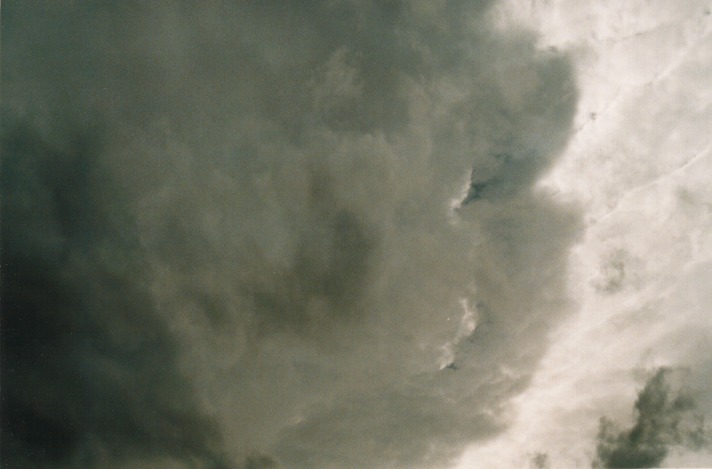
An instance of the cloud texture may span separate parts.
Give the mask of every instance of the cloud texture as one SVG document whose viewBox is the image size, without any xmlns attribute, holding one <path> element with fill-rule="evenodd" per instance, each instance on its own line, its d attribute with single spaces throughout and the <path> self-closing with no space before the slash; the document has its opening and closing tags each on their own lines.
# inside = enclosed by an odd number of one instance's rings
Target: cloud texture
<svg viewBox="0 0 712 469">
<path fill-rule="evenodd" d="M 595 456 L 599 418 L 604 414 L 628 431 L 634 424 L 631 410 L 638 395 L 641 371 L 665 367 L 686 370 L 688 387 L 694 392 L 697 412 L 708 421 L 712 412 L 710 360 L 712 243 L 711 200 L 712 153 L 707 130 L 712 122 L 712 96 L 709 78 L 712 72 L 712 5 L 709 0 L 688 0 L 672 3 L 662 0 L 602 1 L 585 3 L 562 0 L 525 1 L 504 0 L 494 5 L 497 26 L 506 31 L 517 25 L 539 31 L 538 47 L 568 51 L 575 67 L 579 94 L 571 139 L 560 159 L 539 183 L 561 197 L 579 203 L 584 220 L 583 235 L 571 252 L 567 283 L 577 303 L 572 314 L 552 333 L 549 347 L 529 387 L 512 402 L 517 411 L 515 422 L 496 438 L 473 445 L 461 460 L 461 469 L 500 467 L 534 467 L 533 456 L 545 452 L 551 468 L 589 467 Z M 711 449 L 672 445 L 661 465 L 668 467 L 711 467 Z"/>
<path fill-rule="evenodd" d="M 640 393 L 635 403 L 636 421 L 631 429 L 619 431 L 611 420 L 603 418 L 600 423 L 597 448 L 597 457 L 593 467 L 622 468 L 635 468 L 658 467 L 666 457 L 671 446 L 679 445 L 698 449 L 707 443 L 706 432 L 703 421 L 694 418 L 695 402 L 691 395 L 684 391 L 674 392 L 665 378 L 671 371 L 662 367 L 650 378 Z"/>
<path fill-rule="evenodd" d="M 177 1 L 110 3 L 88 1 L 3 3 L 2 252 L 3 461 L 13 467 L 93 468 L 150 467 L 446 467 L 469 442 L 494 435 L 508 424 L 508 400 L 525 389 L 547 344 L 547 334 L 568 305 L 564 285 L 567 253 L 580 225 L 577 212 L 532 187 L 566 144 L 577 97 L 569 58 L 535 49 L 532 35 L 517 30 L 505 35 L 488 27 L 488 2 L 424 2 L 314 1 L 283 4 L 210 2 L 200 6 Z"/>
</svg>

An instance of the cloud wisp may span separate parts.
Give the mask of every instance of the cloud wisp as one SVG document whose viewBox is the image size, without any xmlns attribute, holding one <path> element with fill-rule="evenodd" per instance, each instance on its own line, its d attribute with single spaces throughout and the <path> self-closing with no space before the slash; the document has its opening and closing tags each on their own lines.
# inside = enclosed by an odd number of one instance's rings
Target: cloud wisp
<svg viewBox="0 0 712 469">
<path fill-rule="evenodd" d="M 636 421 L 630 429 L 622 430 L 612 421 L 604 417 L 600 422 L 597 446 L 597 457 L 592 467 L 619 468 L 643 468 L 660 466 L 664 461 L 671 447 L 677 446 L 698 449 L 710 443 L 703 420 L 695 417 L 695 402 L 691 395 L 683 390 L 676 392 L 670 386 L 668 376 L 672 370 L 660 368 L 648 381 L 638 396 L 635 405 Z"/>
</svg>

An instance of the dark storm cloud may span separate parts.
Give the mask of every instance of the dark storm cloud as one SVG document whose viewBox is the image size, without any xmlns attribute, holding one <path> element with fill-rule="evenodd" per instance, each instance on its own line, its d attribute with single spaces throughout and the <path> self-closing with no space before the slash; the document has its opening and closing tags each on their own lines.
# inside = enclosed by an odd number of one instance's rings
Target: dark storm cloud
<svg viewBox="0 0 712 469">
<path fill-rule="evenodd" d="M 131 233 L 130 218 L 119 208 L 99 204 L 99 192 L 108 190 L 94 166 L 101 139 L 95 135 L 73 137 L 65 149 L 53 146 L 23 124 L 5 124 L 2 145 L 3 153 L 2 296 L 3 462 L 10 467 L 101 467 L 108 461 L 167 454 L 176 459 L 202 461 L 205 467 L 225 467 L 218 452 L 220 439 L 215 425 L 196 411 L 190 383 L 176 370 L 176 344 L 168 332 L 166 323 L 157 314 L 144 284 L 142 253 Z"/>
<path fill-rule="evenodd" d="M 706 431 L 703 422 L 694 416 L 696 405 L 693 397 L 683 390 L 675 392 L 667 380 L 671 370 L 662 367 L 650 378 L 640 393 L 635 403 L 636 422 L 629 430 L 621 430 L 611 421 L 605 418 L 601 420 L 598 437 L 597 450 L 598 455 L 593 467 L 622 468 L 640 468 L 661 466 L 670 449 L 676 446 L 698 449 L 707 443 Z"/>
<path fill-rule="evenodd" d="M 535 50 L 533 37 L 521 31 L 505 37 L 487 26 L 487 2 L 378 2 L 212 3 L 198 7 L 177 1 L 120 3 L 86 2 L 7 2 L 3 3 L 2 251 L 3 460 L 16 467 L 395 467 L 438 466 L 453 460 L 468 442 L 493 435 L 506 426 L 507 401 L 526 387 L 546 344 L 546 335 L 566 307 L 564 277 L 567 251 L 578 231 L 578 214 L 532 189 L 538 177 L 551 165 L 567 140 L 577 95 L 568 58 Z M 438 369 L 455 360 L 457 369 Z"/>
</svg>

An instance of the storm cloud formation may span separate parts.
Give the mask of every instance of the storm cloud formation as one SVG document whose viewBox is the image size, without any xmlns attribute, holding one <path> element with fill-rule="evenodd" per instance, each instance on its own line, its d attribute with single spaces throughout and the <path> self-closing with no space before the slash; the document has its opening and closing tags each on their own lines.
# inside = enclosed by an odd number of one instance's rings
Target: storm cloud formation
<svg viewBox="0 0 712 469">
<path fill-rule="evenodd" d="M 613 421 L 603 418 L 600 423 L 597 448 L 598 455 L 593 467 L 620 468 L 636 468 L 659 467 L 665 459 L 671 447 L 680 446 L 696 449 L 708 444 L 704 422 L 699 418 L 695 418 L 695 401 L 687 392 L 673 390 L 666 377 L 672 371 L 661 367 L 648 381 L 635 402 L 636 422 L 629 430 L 620 430 Z"/>
<path fill-rule="evenodd" d="M 71 2 L 3 2 L 2 205 L 2 458 L 9 467 L 96 468 L 143 467 L 434 467 L 446 465 L 470 442 L 497 434 L 508 422 L 508 399 L 524 390 L 547 344 L 546 335 L 568 305 L 563 282 L 567 251 L 578 231 L 579 216 L 533 186 L 566 144 L 577 97 L 570 64 L 566 56 L 537 50 L 529 33 L 496 31 L 487 24 L 488 2 L 390 2 L 346 1 L 210 3 L 198 6 L 178 1 L 106 3 L 86 0 Z"/>
</svg>

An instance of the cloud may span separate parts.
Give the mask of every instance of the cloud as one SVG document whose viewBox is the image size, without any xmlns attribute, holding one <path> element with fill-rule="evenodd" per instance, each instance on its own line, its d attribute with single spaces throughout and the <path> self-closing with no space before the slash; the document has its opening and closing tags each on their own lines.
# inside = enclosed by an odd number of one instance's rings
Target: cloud
<svg viewBox="0 0 712 469">
<path fill-rule="evenodd" d="M 79 136 L 65 152 L 50 145 L 35 133 L 20 125 L 4 135 L 3 188 L 3 270 L 2 274 L 3 344 L 3 436 L 4 462 L 15 467 L 100 467 L 107 461 L 129 459 L 147 454 L 169 455 L 178 460 L 202 461 L 205 467 L 224 467 L 218 450 L 220 438 L 216 425 L 195 410 L 195 401 L 190 382 L 177 371 L 178 347 L 164 320 L 158 316 L 145 285 L 145 264 L 120 207 L 95 206 L 98 191 L 108 190 L 91 177 L 98 136 Z"/>
<path fill-rule="evenodd" d="M 594 456 L 599 417 L 605 415 L 629 430 L 630 407 L 639 391 L 629 377 L 637 370 L 665 366 L 689 370 L 698 411 L 709 419 L 710 399 L 703 390 L 710 389 L 708 350 L 710 325 L 709 306 L 710 227 L 709 204 L 710 147 L 702 129 L 710 126 L 710 88 L 699 79 L 710 72 L 710 19 L 707 0 L 668 4 L 663 1 L 597 2 L 595 6 L 568 2 L 523 2 L 515 0 L 496 4 L 500 28 L 518 24 L 537 31 L 540 46 L 571 52 L 580 89 L 574 135 L 556 164 L 540 183 L 562 198 L 579 201 L 586 224 L 585 233 L 572 251 L 567 285 L 577 301 L 573 314 L 554 331 L 549 347 L 529 388 L 514 400 L 517 411 L 516 421 L 505 433 L 489 441 L 473 444 L 460 467 L 524 467 L 538 450 L 547 452 L 552 468 L 586 467 Z M 672 467 L 710 467 L 710 454 L 674 446 L 663 463 Z"/>
<path fill-rule="evenodd" d="M 597 458 L 594 462 L 594 467 L 629 468 L 658 467 L 665 459 L 671 447 L 678 445 L 694 449 L 698 449 L 705 444 L 706 437 L 704 423 L 694 418 L 695 402 L 691 396 L 683 390 L 674 392 L 667 381 L 670 369 L 660 368 L 648 381 L 641 391 L 635 404 L 636 422 L 629 430 L 621 430 L 610 420 L 602 418 L 600 423 L 597 448 Z"/>
<path fill-rule="evenodd" d="M 569 57 L 536 51 L 533 36 L 516 30 L 507 36 L 488 27 L 487 2 L 303 2 L 289 6 L 215 3 L 195 8 L 171 1 L 137 5 L 111 5 L 90 1 L 61 4 L 38 2 L 3 6 L 3 293 L 3 458 L 14 467 L 333 467 L 430 467 L 447 465 L 472 441 L 493 436 L 508 425 L 508 400 L 525 389 L 547 344 L 547 334 L 567 308 L 564 277 L 567 252 L 579 232 L 579 213 L 532 186 L 557 158 L 568 138 L 577 95 Z M 458 369 L 440 369 L 444 349 Z"/>
<path fill-rule="evenodd" d="M 546 453 L 538 452 L 532 459 L 532 463 L 533 467 L 540 469 L 544 469 L 548 467 L 549 467 L 548 456 Z"/>
</svg>

